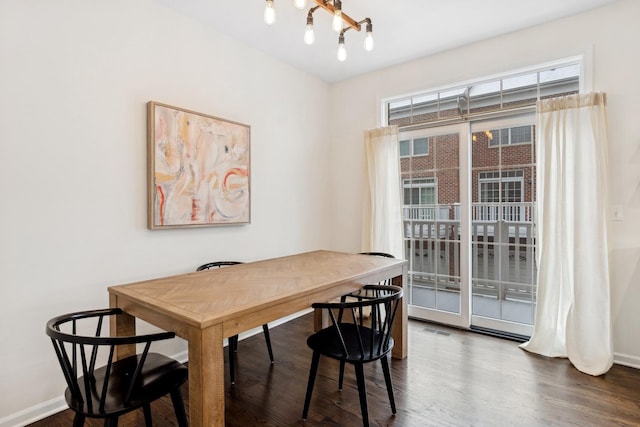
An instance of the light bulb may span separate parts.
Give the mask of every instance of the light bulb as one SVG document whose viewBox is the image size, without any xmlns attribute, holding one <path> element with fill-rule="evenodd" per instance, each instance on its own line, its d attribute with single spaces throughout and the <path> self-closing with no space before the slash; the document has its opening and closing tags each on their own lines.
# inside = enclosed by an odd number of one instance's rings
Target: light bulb
<svg viewBox="0 0 640 427">
<path fill-rule="evenodd" d="M 301 10 L 306 8 L 306 0 L 294 0 L 294 7 Z"/>
<path fill-rule="evenodd" d="M 332 28 L 334 31 L 339 32 L 342 30 L 342 14 L 341 10 L 336 9 L 334 13 L 333 19 L 332 22 Z"/>
<path fill-rule="evenodd" d="M 341 35 L 341 39 L 339 43 L 337 54 L 337 58 L 340 62 L 344 62 L 347 58 L 347 54 L 346 49 L 344 43 L 344 39 Z"/>
<path fill-rule="evenodd" d="M 314 35 L 313 26 L 312 24 L 307 24 L 306 27 L 304 35 L 304 42 L 308 45 L 309 45 L 313 44 L 315 39 Z"/>
<path fill-rule="evenodd" d="M 364 21 L 367 23 L 366 28 L 366 34 L 364 42 L 364 50 L 369 51 L 373 50 L 374 46 L 374 42 L 373 38 L 372 31 L 373 26 L 371 21 L 368 17 Z"/>
<path fill-rule="evenodd" d="M 274 3 L 273 0 L 266 0 L 266 4 L 264 12 L 264 22 L 269 25 L 273 24 L 274 23 L 276 18 L 275 15 Z"/>
<path fill-rule="evenodd" d="M 367 32 L 364 41 L 364 49 L 367 51 L 372 51 L 374 47 L 374 42 L 372 34 L 372 32 L 368 31 Z"/>
</svg>

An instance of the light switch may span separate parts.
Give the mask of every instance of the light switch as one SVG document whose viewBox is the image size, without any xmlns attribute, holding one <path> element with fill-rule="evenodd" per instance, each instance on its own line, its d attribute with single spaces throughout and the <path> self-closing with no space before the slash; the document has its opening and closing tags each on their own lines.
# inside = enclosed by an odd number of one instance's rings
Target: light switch
<svg viewBox="0 0 640 427">
<path fill-rule="evenodd" d="M 613 208 L 613 220 L 616 221 L 621 221 L 624 219 L 623 206 L 621 205 L 614 205 Z"/>
</svg>

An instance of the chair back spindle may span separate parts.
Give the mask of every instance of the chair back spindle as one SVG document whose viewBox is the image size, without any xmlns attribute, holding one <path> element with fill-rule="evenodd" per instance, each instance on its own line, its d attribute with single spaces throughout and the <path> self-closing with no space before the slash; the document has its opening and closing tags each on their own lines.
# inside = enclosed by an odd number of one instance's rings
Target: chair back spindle
<svg viewBox="0 0 640 427">
<path fill-rule="evenodd" d="M 390 285 L 365 285 L 361 290 L 340 297 L 340 302 L 314 303 L 312 308 L 327 310 L 331 323 L 332 334 L 337 337 L 343 355 L 348 359 L 370 359 L 374 360 L 388 353 L 392 347 L 391 333 L 393 322 L 402 293 L 402 288 Z M 367 316 L 363 315 L 363 308 L 368 308 L 371 313 Z M 345 312 L 350 313 L 345 318 Z"/>
<path fill-rule="evenodd" d="M 328 357 L 340 361 L 338 388 L 341 389 L 344 377 L 344 367 L 346 363 L 354 365 L 357 379 L 362 417 L 364 426 L 369 426 L 363 365 L 377 360 L 381 361 L 392 412 L 396 412 L 388 360 L 388 355 L 393 348 L 394 343 L 391 333 L 403 292 L 402 288 L 389 284 L 364 285 L 360 290 L 341 296 L 339 302 L 315 303 L 311 306 L 315 309 L 327 310 L 332 324 L 308 337 L 307 345 L 313 350 L 313 354 L 303 412 L 303 420 L 307 417 L 320 356 Z"/>
<path fill-rule="evenodd" d="M 55 317 L 48 322 L 45 331 L 50 338 L 67 385 L 65 397 L 70 408 L 76 413 L 73 425 L 82 425 L 85 418 L 104 418 L 109 425 L 116 425 L 118 416 L 141 407 L 145 407 L 145 422 L 151 426 L 149 403 L 166 394 L 172 394 L 172 401 L 182 403 L 180 386 L 187 381 L 188 371 L 184 365 L 172 359 L 156 353 L 150 353 L 151 343 L 172 338 L 176 335 L 170 331 L 151 334 L 121 337 L 106 336 L 103 326 L 107 317 L 123 315 L 122 309 L 114 308 L 73 313 Z M 144 344 L 143 353 L 115 361 L 116 347 L 124 345 L 130 345 Z M 175 408 L 179 426 L 188 426 L 183 405 Z M 82 331 L 91 331 L 84 335 Z"/>
</svg>

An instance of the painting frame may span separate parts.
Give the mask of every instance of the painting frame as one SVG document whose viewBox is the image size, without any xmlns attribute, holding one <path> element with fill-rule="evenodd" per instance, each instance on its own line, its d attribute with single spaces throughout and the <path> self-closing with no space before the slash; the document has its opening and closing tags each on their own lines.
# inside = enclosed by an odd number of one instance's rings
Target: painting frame
<svg viewBox="0 0 640 427">
<path fill-rule="evenodd" d="M 245 124 L 150 100 L 147 105 L 148 229 L 185 228 L 251 224 L 251 127 Z"/>
</svg>

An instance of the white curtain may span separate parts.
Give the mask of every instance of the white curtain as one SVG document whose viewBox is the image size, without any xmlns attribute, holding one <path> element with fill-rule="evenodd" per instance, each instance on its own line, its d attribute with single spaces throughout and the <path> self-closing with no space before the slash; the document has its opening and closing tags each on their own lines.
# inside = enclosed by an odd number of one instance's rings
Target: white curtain
<svg viewBox="0 0 640 427">
<path fill-rule="evenodd" d="M 398 258 L 404 259 L 402 222 L 399 147 L 397 125 L 365 131 L 366 165 L 366 179 L 368 185 L 365 189 L 363 215 L 362 250 L 384 252 L 391 254 Z"/>
<path fill-rule="evenodd" d="M 607 223 L 608 196 L 607 185 L 607 151 L 606 96 L 602 93 L 591 93 L 544 100 L 538 103 L 537 128 L 537 200 L 538 208 L 537 243 L 538 283 L 536 321 L 532 338 L 521 348 L 550 357 L 567 357 L 578 370 L 593 375 L 602 375 L 611 367 L 613 359 L 611 324 Z"/>
</svg>

